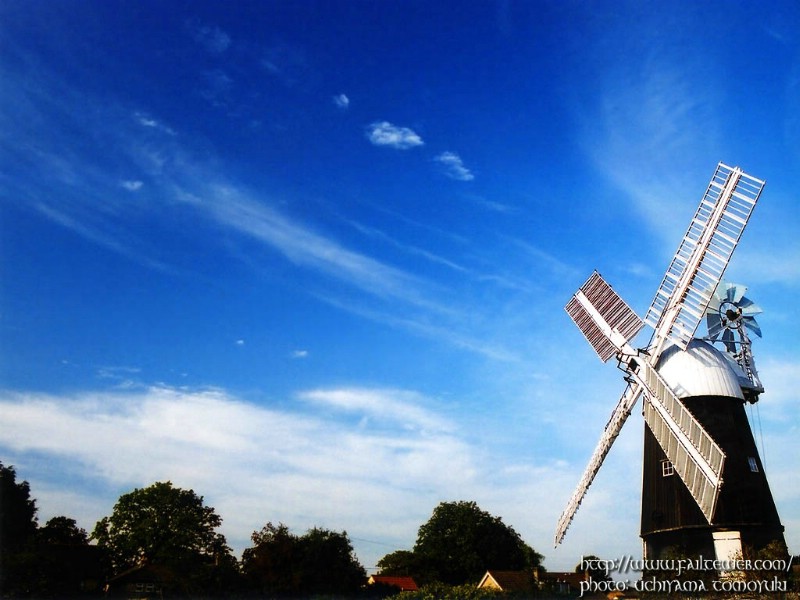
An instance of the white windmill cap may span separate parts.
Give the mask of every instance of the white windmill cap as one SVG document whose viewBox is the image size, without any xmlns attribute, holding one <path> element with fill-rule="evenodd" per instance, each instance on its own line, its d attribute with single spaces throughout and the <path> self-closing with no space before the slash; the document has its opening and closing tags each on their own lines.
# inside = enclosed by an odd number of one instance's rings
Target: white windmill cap
<svg viewBox="0 0 800 600">
<path fill-rule="evenodd" d="M 691 339 L 685 351 L 676 346 L 671 346 L 662 353 L 657 366 L 658 371 L 679 398 L 703 396 L 719 396 L 745 399 L 740 385 L 739 378 L 721 352 L 705 341 L 698 339 Z"/>
</svg>

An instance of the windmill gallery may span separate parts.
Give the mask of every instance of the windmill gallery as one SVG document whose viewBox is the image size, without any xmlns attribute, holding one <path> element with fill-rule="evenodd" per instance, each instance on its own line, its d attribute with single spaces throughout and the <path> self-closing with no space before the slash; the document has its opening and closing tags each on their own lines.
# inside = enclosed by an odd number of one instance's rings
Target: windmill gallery
<svg viewBox="0 0 800 600">
<path fill-rule="evenodd" d="M 744 295 L 746 287 L 721 281 L 726 268 L 763 189 L 764 182 L 720 162 L 657 291 L 645 318 L 641 319 L 595 271 L 566 305 L 566 310 L 603 362 L 615 357 L 627 385 L 606 426 L 585 471 L 557 524 L 555 543 L 560 544 L 589 487 L 640 395 L 643 399 L 644 431 L 640 535 L 642 539 L 644 559 L 659 560 L 678 549 L 687 556 L 716 557 L 720 562 L 740 558 L 749 550 L 759 551 L 774 543 L 786 548 L 782 527 L 744 407 L 757 402 L 764 389 L 756 371 L 749 334 L 762 335 L 754 317 L 761 310 Z M 645 348 L 633 348 L 631 341 L 647 323 L 654 331 Z M 696 332 L 703 318 L 708 324 L 708 335 L 700 338 Z"/>
</svg>

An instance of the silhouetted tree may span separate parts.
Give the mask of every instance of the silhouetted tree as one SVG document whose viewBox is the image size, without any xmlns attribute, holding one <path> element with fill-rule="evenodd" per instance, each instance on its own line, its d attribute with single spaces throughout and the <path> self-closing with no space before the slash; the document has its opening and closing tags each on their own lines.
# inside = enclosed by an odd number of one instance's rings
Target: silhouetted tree
<svg viewBox="0 0 800 600">
<path fill-rule="evenodd" d="M 0 589 L 5 597 L 29 596 L 34 597 L 68 597 L 96 590 L 103 575 L 103 559 L 101 551 L 95 547 L 89 546 L 86 532 L 78 527 L 74 519 L 62 516 L 50 519 L 43 527 L 39 528 L 36 519 L 37 505 L 31 495 L 29 482 L 17 482 L 14 468 L 0 465 Z"/>
<path fill-rule="evenodd" d="M 214 531 L 223 521 L 213 508 L 204 505 L 203 498 L 193 491 L 173 487 L 172 482 L 159 482 L 147 487 L 122 495 L 114 507 L 111 516 L 102 518 L 96 525 L 92 535 L 99 547 L 107 549 L 116 573 L 137 565 L 149 564 L 167 567 L 175 574 L 175 587 L 184 594 L 199 591 L 207 593 L 216 592 L 216 587 L 225 585 L 236 573 L 236 563 L 223 535 Z"/>
<path fill-rule="evenodd" d="M 357 592 L 366 580 L 366 572 L 356 558 L 346 532 L 339 533 L 320 528 L 313 528 L 302 536 L 293 535 L 285 525 L 268 523 L 262 530 L 251 535 L 254 546 L 245 550 L 242 559 L 242 569 L 251 589 L 269 596 L 349 595 Z"/>
<path fill-rule="evenodd" d="M 0 463 L 0 590 L 7 595 L 31 593 L 35 576 L 36 560 L 34 543 L 37 526 L 37 509 L 35 501 L 30 494 L 30 487 L 27 481 L 17 482 L 14 466 L 7 467 Z"/>
<path fill-rule="evenodd" d="M 311 594 L 348 594 L 358 591 L 365 581 L 367 574 L 356 558 L 350 541 L 346 532 L 340 533 L 315 527 L 301 537 L 301 564 L 303 568 L 303 582 L 304 592 Z"/>
<path fill-rule="evenodd" d="M 258 532 L 254 532 L 251 536 L 254 547 L 243 550 L 242 559 L 242 569 L 250 588 L 268 594 L 287 595 L 293 593 L 299 589 L 299 569 L 295 568 L 299 560 L 299 542 L 298 537 L 290 533 L 288 527 L 282 523 L 276 526 L 269 522 Z"/>
<path fill-rule="evenodd" d="M 413 551 L 403 550 L 398 550 L 383 556 L 377 563 L 380 575 L 410 576 L 412 577 L 419 572 L 419 560 Z"/>
<path fill-rule="evenodd" d="M 30 497 L 30 487 L 28 481 L 16 482 L 16 472 L 13 466 L 6 467 L 0 461 L 0 547 L 3 551 L 17 549 L 30 543 L 37 528 L 37 509 L 35 500 Z"/>
<path fill-rule="evenodd" d="M 59 545 L 84 545 L 88 544 L 88 537 L 87 532 L 83 529 L 78 527 L 74 519 L 63 516 L 52 517 L 42 528 L 41 526 L 36 533 L 36 538 L 39 543 Z"/>
<path fill-rule="evenodd" d="M 488 570 L 512 570 L 531 569 L 540 564 L 542 556 L 525 543 L 513 528 L 503 523 L 502 519 L 480 509 L 475 502 L 441 502 L 434 510 L 430 519 L 420 527 L 413 553 L 418 558 L 420 571 L 417 575 L 423 582 L 435 580 L 453 585 L 476 582 Z"/>
<path fill-rule="evenodd" d="M 57 515 L 36 531 L 36 554 L 37 558 L 35 587 L 39 596 L 60 598 L 74 596 L 84 593 L 99 591 L 107 565 L 106 556 L 103 550 L 95 546 L 90 546 L 86 531 L 78 526 L 74 519 Z"/>
</svg>

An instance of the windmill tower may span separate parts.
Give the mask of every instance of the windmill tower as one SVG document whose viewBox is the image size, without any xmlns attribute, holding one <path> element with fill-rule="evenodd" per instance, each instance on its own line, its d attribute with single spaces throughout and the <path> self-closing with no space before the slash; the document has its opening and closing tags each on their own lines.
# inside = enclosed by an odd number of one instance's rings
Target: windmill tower
<svg viewBox="0 0 800 600">
<path fill-rule="evenodd" d="M 645 558 L 659 558 L 670 547 L 690 554 L 729 559 L 746 546 L 760 548 L 775 540 L 783 541 L 783 531 L 743 405 L 756 402 L 763 389 L 757 375 L 747 329 L 761 335 L 753 316 L 761 310 L 744 296 L 744 287 L 721 283 L 721 279 L 764 186 L 764 182 L 720 162 L 643 321 L 595 271 L 566 305 L 567 312 L 604 362 L 615 356 L 627 385 L 574 492 L 558 522 L 554 543 L 559 544 L 608 452 L 639 397 L 643 396 L 644 431 L 641 531 Z M 654 329 L 647 347 L 636 350 L 630 343 L 646 323 Z M 695 338 L 696 329 L 705 316 L 710 330 L 706 339 Z M 713 347 L 714 340 L 723 344 L 724 352 Z"/>
</svg>

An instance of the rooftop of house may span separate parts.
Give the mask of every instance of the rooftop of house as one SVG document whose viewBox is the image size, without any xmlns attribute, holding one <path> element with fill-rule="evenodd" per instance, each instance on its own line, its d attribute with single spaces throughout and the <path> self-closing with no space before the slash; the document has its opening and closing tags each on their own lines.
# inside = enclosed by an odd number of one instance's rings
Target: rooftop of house
<svg viewBox="0 0 800 600">
<path fill-rule="evenodd" d="M 381 584 L 396 587 L 403 591 L 414 591 L 418 590 L 418 586 L 412 577 L 408 576 L 375 575 L 369 577 L 368 584 Z"/>
<path fill-rule="evenodd" d="M 492 570 L 486 572 L 478 586 L 480 588 L 493 588 L 505 591 L 523 591 L 531 589 L 535 583 L 532 571 L 506 571 Z"/>
</svg>

